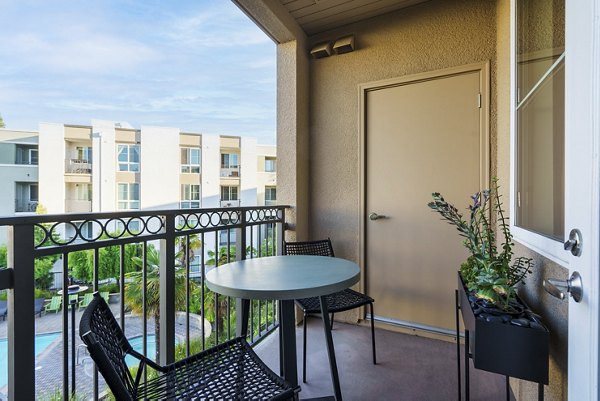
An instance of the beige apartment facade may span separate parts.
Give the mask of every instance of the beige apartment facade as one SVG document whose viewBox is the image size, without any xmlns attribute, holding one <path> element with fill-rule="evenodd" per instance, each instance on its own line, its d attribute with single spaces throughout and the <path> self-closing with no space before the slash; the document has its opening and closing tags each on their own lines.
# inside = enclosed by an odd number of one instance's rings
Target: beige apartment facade
<svg viewBox="0 0 600 401">
<path fill-rule="evenodd" d="M 212 135 L 182 132 L 178 128 L 162 127 L 144 127 L 136 129 L 115 122 L 95 120 L 90 126 L 47 123 L 41 123 L 39 132 L 0 130 L 0 164 L 3 192 L 1 215 L 6 216 L 22 213 L 35 213 L 38 205 L 42 205 L 45 213 L 82 213 L 145 209 L 210 208 L 265 205 L 276 203 L 276 158 L 275 145 L 257 145 L 255 138 Z M 6 233 L 1 233 L 0 242 L 6 243 Z M 86 228 L 92 236 L 93 226 Z M 270 195 L 265 203 L 265 191 Z"/>
<path fill-rule="evenodd" d="M 488 187 L 490 178 L 497 177 L 515 238 L 515 255 L 534 257 L 536 266 L 519 293 L 545 319 L 551 333 L 550 382 L 544 389 L 546 400 L 596 399 L 598 378 L 598 213 L 597 154 L 599 76 L 597 68 L 599 29 L 598 24 L 599 2 L 453 1 L 361 1 L 321 2 L 233 0 L 277 45 L 278 73 L 278 201 L 292 205 L 290 236 L 301 240 L 332 237 L 338 255 L 360 263 L 363 273 L 360 289 L 373 293 L 378 260 L 373 257 L 370 240 L 388 241 L 388 250 L 422 249 L 412 259 L 418 261 L 422 255 L 436 253 L 435 234 L 425 229 L 435 217 L 425 208 L 432 191 L 450 193 L 449 200 L 462 208 L 475 190 Z M 391 130 L 382 136 L 390 146 L 373 143 L 369 124 L 381 110 L 393 121 L 395 104 L 411 108 L 411 102 L 384 102 L 374 111 L 374 94 L 414 88 L 417 94 L 426 93 L 428 83 L 451 82 L 455 77 L 473 77 L 472 106 L 477 119 L 472 133 L 475 177 L 465 178 L 451 161 L 431 171 L 417 163 L 438 151 L 443 157 L 465 151 L 453 141 L 439 137 L 427 142 L 428 137 L 416 129 L 403 144 L 421 153 L 416 157 L 399 149 L 396 140 L 409 131 Z M 576 269 L 584 275 L 585 301 L 559 300 L 543 291 L 542 282 L 549 278 L 567 279 Z M 580 228 L 591 242 L 582 256 L 574 256 L 562 249 L 572 228 Z M 416 324 L 380 315 L 381 327 L 432 335 L 432 324 Z M 537 384 L 511 379 L 511 387 L 518 400 L 536 399 Z M 455 280 L 439 279 L 429 290 L 447 292 L 446 313 L 453 313 Z M 397 184 L 404 176 L 439 177 L 434 186 L 426 188 Z M 422 99 L 423 108 L 443 98 L 448 106 L 459 99 L 450 91 L 434 92 L 440 95 Z M 402 292 L 412 292 L 412 285 L 437 281 L 420 274 L 402 285 Z M 403 271 L 403 263 L 391 257 L 384 267 L 390 277 Z M 389 167 L 377 176 L 368 175 L 379 153 Z M 414 214 L 401 212 L 408 198 L 417 198 L 423 207 Z M 454 275 L 461 261 L 437 254 Z M 395 224 L 396 236 L 377 237 L 380 227 Z M 420 117 L 417 127 L 423 127 L 443 113 L 435 112 Z M 376 199 L 391 198 L 388 210 L 372 208 Z M 473 192 L 451 193 L 468 179 Z M 460 241 L 450 229 L 441 233 L 444 241 Z M 442 132 L 452 136 L 456 125 L 449 119 Z M 372 196 L 373 183 L 384 183 L 384 189 Z M 397 238 L 430 238 L 407 244 Z M 387 219 L 369 219 L 372 213 L 384 214 Z M 351 47 L 336 54 L 337 43 Z M 418 119 L 416 114 L 405 113 L 407 120 Z M 358 320 L 362 315 L 347 316 L 347 320 Z M 551 202 L 532 203 L 535 198 Z M 546 131 L 550 140 L 543 141 Z"/>
</svg>

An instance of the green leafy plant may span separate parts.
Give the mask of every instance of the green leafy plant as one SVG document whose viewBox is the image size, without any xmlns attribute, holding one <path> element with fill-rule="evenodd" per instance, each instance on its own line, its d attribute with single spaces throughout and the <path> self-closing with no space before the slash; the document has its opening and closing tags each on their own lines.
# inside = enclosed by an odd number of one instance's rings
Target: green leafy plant
<svg viewBox="0 0 600 401">
<path fill-rule="evenodd" d="M 432 193 L 433 201 L 428 203 L 429 208 L 441 215 L 442 219 L 455 226 L 463 240 L 463 244 L 472 255 L 460 266 L 460 273 L 468 289 L 476 293 L 478 297 L 488 299 L 504 309 L 509 309 L 509 302 L 515 298 L 516 293 L 515 288 L 525 277 L 530 272 L 534 262 L 531 258 L 518 257 L 513 259 L 513 238 L 503 206 L 499 192 L 498 180 L 494 177 L 491 189 L 480 191 L 471 196 L 472 203 L 468 206 L 469 216 L 465 219 L 455 206 L 447 202 L 440 193 Z M 498 230 L 503 240 L 499 247 L 497 244 L 496 231 L 492 218 L 495 214 Z"/>
</svg>

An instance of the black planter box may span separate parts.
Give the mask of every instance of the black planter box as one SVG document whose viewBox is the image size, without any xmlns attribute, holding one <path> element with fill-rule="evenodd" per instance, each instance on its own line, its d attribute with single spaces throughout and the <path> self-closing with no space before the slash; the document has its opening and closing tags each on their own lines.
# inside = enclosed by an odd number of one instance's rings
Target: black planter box
<svg viewBox="0 0 600 401">
<path fill-rule="evenodd" d="M 475 316 L 467 296 L 467 291 L 459 273 L 458 275 L 458 286 L 460 307 L 465 327 L 469 332 L 470 350 L 475 368 L 538 383 L 548 384 L 549 331 L 497 322 L 488 322 Z"/>
</svg>

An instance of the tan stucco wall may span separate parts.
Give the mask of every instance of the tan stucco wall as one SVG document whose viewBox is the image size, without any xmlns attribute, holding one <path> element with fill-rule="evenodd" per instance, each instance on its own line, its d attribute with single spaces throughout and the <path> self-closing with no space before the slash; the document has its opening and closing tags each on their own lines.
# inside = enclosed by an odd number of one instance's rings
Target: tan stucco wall
<svg viewBox="0 0 600 401">
<path fill-rule="evenodd" d="M 508 205 L 510 176 L 510 9 L 508 0 L 493 1 L 444 1 L 438 0 L 341 28 L 309 38 L 310 44 L 338 38 L 347 34 L 355 34 L 356 50 L 351 53 L 310 61 L 310 156 L 309 160 L 310 182 L 310 238 L 330 237 L 334 240 L 337 256 L 359 261 L 359 220 L 362 216 L 360 208 L 359 177 L 359 127 L 358 84 L 489 60 L 491 69 L 490 142 L 490 176 L 499 176 Z M 546 400 L 566 400 L 567 378 L 566 374 L 567 304 L 548 296 L 541 288 L 541 281 L 547 277 L 566 278 L 566 270 L 517 244 L 515 254 L 536 258 L 536 268 L 522 292 L 525 299 L 533 308 L 544 316 L 551 331 L 550 383 L 545 390 Z M 535 399 L 536 389 L 534 384 L 512 380 L 512 386 L 518 400 Z M 350 320 L 358 318 L 358 314 L 345 316 Z"/>
<path fill-rule="evenodd" d="M 311 163 L 311 237 L 331 237 L 335 240 L 336 254 L 358 261 L 359 255 L 359 145 L 359 107 L 358 84 L 490 60 L 492 88 L 495 84 L 495 3 L 487 1 L 444 1 L 429 2 L 309 38 L 313 44 L 351 34 L 355 34 L 355 52 L 311 61 L 311 124 L 310 137 Z M 496 108 L 491 106 L 491 137 L 495 138 Z"/>
<path fill-rule="evenodd" d="M 526 285 L 520 289 L 520 293 L 533 310 L 542 315 L 551 333 L 550 338 L 550 372 L 549 385 L 545 389 L 545 400 L 567 400 L 567 366 L 568 320 L 568 302 L 553 298 L 542 289 L 542 279 L 553 277 L 565 280 L 568 276 L 568 270 L 518 244 L 515 248 L 515 255 L 535 258 L 536 263 L 533 274 L 526 280 Z M 507 205 L 509 197 L 510 167 L 510 15 L 509 1 L 498 1 L 497 12 L 497 51 L 498 59 L 502 61 L 497 64 L 497 90 L 496 94 L 498 137 L 496 142 L 497 150 L 497 175 L 503 184 L 501 191 Z M 537 386 L 533 383 L 512 379 L 511 386 L 517 400 L 525 401 L 537 399 Z"/>
</svg>

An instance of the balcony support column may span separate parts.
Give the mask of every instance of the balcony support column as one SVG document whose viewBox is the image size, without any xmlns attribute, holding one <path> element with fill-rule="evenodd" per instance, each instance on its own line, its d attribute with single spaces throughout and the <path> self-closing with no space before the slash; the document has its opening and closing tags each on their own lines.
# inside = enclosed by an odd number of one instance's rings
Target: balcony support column
<svg viewBox="0 0 600 401">
<path fill-rule="evenodd" d="M 8 398 L 11 401 L 35 399 L 35 324 L 33 311 L 34 304 L 34 229 L 33 224 L 8 226 L 8 267 L 14 270 L 18 269 L 18 274 L 13 274 L 13 286 L 8 292 L 8 309 L 7 313 L 8 325 Z"/>
<path fill-rule="evenodd" d="M 166 237 L 160 240 L 160 265 L 159 269 L 160 285 L 160 334 L 160 359 L 159 364 L 164 365 L 174 362 L 175 358 L 175 271 L 175 215 L 170 214 L 165 216 L 165 229 Z"/>
</svg>

